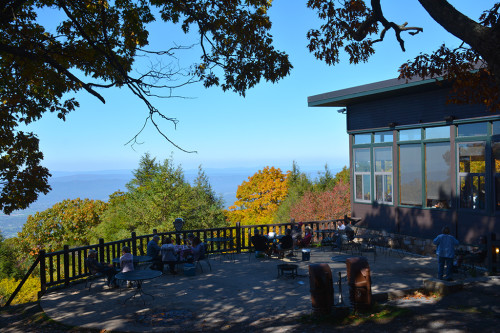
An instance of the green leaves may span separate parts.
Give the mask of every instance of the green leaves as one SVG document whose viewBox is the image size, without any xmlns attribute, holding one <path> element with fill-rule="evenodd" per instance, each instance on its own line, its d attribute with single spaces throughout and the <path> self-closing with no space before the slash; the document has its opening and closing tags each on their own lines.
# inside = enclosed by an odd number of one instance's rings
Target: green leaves
<svg viewBox="0 0 500 333">
<path fill-rule="evenodd" d="M 220 86 L 224 91 L 231 90 L 242 95 L 262 79 L 274 82 L 289 74 L 292 67 L 286 54 L 274 49 L 269 31 L 271 24 L 266 13 L 270 5 L 270 1 L 256 0 L 207 1 L 203 0 L 124 0 L 110 1 L 92 0 L 52 1 L 48 0 L 20 1 L 8 0 L 0 5 L 0 146 L 0 157 L 8 154 L 16 146 L 27 152 L 34 140 L 25 138 L 13 139 L 20 123 L 28 124 L 39 119 L 47 112 L 56 112 L 59 119 L 65 120 L 67 114 L 80 106 L 76 97 L 64 98 L 84 91 L 94 96 L 104 103 L 105 99 L 101 92 L 105 88 L 126 87 L 138 98 L 144 102 L 146 121 L 150 121 L 166 140 L 183 151 L 165 135 L 152 116 L 178 123 L 176 119 L 167 116 L 149 100 L 151 96 L 173 96 L 171 89 L 202 81 L 205 87 Z M 139 56 L 150 56 L 168 58 L 163 63 L 170 63 L 179 47 L 165 46 L 166 51 L 145 49 L 149 44 L 147 24 L 156 20 L 156 8 L 165 22 L 180 24 L 186 34 L 193 25 L 199 35 L 202 66 L 193 65 L 197 70 L 170 67 L 154 68 L 136 76 L 135 60 Z M 35 200 L 38 193 L 47 193 L 47 170 L 39 165 L 44 157 L 37 150 L 28 158 L 21 158 L 0 166 L 0 186 L 3 186 L 2 199 L 5 214 L 25 207 Z M 55 33 L 37 21 L 37 14 L 49 10 L 54 11 L 53 22 L 57 27 Z M 172 25 L 165 24 L 166 34 Z M 135 143 L 141 131 L 130 142 Z M 28 179 L 36 181 L 29 185 Z M 24 187 L 27 195 L 22 194 Z M 157 92 L 164 89 L 165 93 Z"/>
<path fill-rule="evenodd" d="M 182 217 L 185 221 L 184 229 L 198 229 L 220 227 L 227 225 L 224 219 L 222 198 L 215 194 L 204 171 L 199 167 L 198 176 L 192 185 L 185 180 L 184 172 L 180 166 L 175 166 L 172 159 L 166 159 L 162 164 L 158 162 L 148 154 L 142 156 L 139 168 L 134 171 L 134 178 L 127 185 L 128 193 L 116 193 L 110 196 L 109 205 L 102 218 L 102 222 L 95 231 L 96 238 L 103 238 L 108 241 L 131 237 L 130 233 L 134 231 L 139 234 L 150 234 L 154 228 L 163 231 L 172 231 L 175 218 Z"/>
</svg>

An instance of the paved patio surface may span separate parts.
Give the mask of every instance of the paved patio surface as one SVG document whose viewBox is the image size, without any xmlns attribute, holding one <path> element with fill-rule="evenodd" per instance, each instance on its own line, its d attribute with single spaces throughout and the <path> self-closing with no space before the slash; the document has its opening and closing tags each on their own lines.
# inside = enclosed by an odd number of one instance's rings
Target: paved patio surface
<svg viewBox="0 0 500 333">
<path fill-rule="evenodd" d="M 263 322 L 310 314 L 312 309 L 308 272 L 308 264 L 326 263 L 332 268 L 334 284 L 335 303 L 340 302 L 337 284 L 339 271 L 343 276 L 347 275 L 345 262 L 332 261 L 332 257 L 340 255 L 335 252 L 312 249 L 310 261 L 301 261 L 301 256 L 283 260 L 271 259 L 256 259 L 253 255 L 245 254 L 236 255 L 234 261 L 227 257 L 210 259 L 213 269 L 209 272 L 206 264 L 202 262 L 204 273 L 198 269 L 195 276 L 174 275 L 166 274 L 156 279 L 144 282 L 143 287 L 144 291 L 154 295 L 154 299 L 146 295 L 142 298 L 138 297 L 125 301 L 133 293 L 133 289 L 126 288 L 114 289 L 107 289 L 101 280 L 95 282 L 89 292 L 84 283 L 47 294 L 39 301 L 45 313 L 54 320 L 68 325 L 116 331 L 200 331 L 214 329 L 224 330 L 236 326 L 256 327 Z M 374 296 L 412 289 L 422 288 L 424 280 L 434 277 L 437 270 L 436 258 L 407 255 L 403 258 L 394 253 L 386 255 L 378 254 L 375 260 L 370 252 L 367 256 L 369 262 L 372 280 L 372 292 Z M 278 277 L 277 265 L 284 262 L 299 264 L 297 278 Z M 343 300 L 348 303 L 348 287 L 343 280 Z M 288 327 L 280 327 L 279 331 L 286 331 Z"/>
</svg>

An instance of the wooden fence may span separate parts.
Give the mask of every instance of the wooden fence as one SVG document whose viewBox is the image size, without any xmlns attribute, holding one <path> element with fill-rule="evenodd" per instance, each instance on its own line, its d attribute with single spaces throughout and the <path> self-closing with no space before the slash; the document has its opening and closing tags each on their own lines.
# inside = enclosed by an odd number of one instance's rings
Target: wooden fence
<svg viewBox="0 0 500 333">
<path fill-rule="evenodd" d="M 121 256 L 121 250 L 124 245 L 129 246 L 133 255 L 145 255 L 148 242 L 156 235 L 160 236 L 162 243 L 165 238 L 171 237 L 175 243 L 181 244 L 188 234 L 192 233 L 208 245 L 207 254 L 227 252 L 241 253 L 251 250 L 250 238 L 253 234 L 255 229 L 259 229 L 262 235 L 272 231 L 278 234 L 285 234 L 285 229 L 291 227 L 292 223 L 256 225 L 249 225 L 241 226 L 239 222 L 233 227 L 190 230 L 183 230 L 178 233 L 174 231 L 166 232 L 158 232 L 155 228 L 151 234 L 138 236 L 133 231 L 130 238 L 109 242 L 99 239 L 99 243 L 91 245 L 73 248 L 65 245 L 63 250 L 47 253 L 43 250 L 39 251 L 37 258 L 4 306 L 9 306 L 30 275 L 39 267 L 40 287 L 38 299 L 48 291 L 66 287 L 73 283 L 80 282 L 90 275 L 84 263 L 89 250 L 96 250 L 98 254 L 98 261 L 105 263 L 111 263 L 113 259 Z M 316 221 L 304 222 L 302 227 L 310 226 L 313 231 L 313 235 L 319 234 L 314 230 L 334 228 L 332 224 L 340 220 L 328 220 L 326 221 Z M 231 241 L 219 243 L 211 242 L 205 242 L 205 240 L 214 237 L 231 239 Z M 317 237 L 314 241 L 321 241 Z M 350 219 L 346 217 L 342 221 Z"/>
</svg>

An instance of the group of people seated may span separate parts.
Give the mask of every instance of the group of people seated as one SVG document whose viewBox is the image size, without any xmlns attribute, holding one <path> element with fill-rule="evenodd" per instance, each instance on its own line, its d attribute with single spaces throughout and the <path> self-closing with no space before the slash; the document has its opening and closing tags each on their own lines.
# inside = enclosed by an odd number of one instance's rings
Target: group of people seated
<svg viewBox="0 0 500 333">
<path fill-rule="evenodd" d="M 279 239 L 275 237 L 268 237 L 261 235 L 260 230 L 256 228 L 254 231 L 254 235 L 250 238 L 252 244 L 256 252 L 256 257 L 269 256 L 276 254 L 280 254 L 290 249 L 290 253 L 286 256 L 293 256 L 293 249 L 295 248 L 308 247 L 312 239 L 311 229 L 308 227 L 305 228 L 305 234 L 303 238 L 300 232 L 301 225 L 300 222 L 298 227 L 294 226 L 295 228 L 285 230 L 285 235 Z"/>
<path fill-rule="evenodd" d="M 165 238 L 161 248 L 158 243 L 161 238 L 157 235 L 153 236 L 152 240 L 147 244 L 147 255 L 152 257 L 152 262 L 151 269 L 156 270 L 163 271 L 164 265 L 168 264 L 170 273 L 174 275 L 177 274 L 174 267 L 180 262 L 194 262 L 205 258 L 205 246 L 199 237 L 195 237 L 194 234 L 188 234 L 187 245 L 180 249 L 176 248 L 170 237 Z"/>
<path fill-rule="evenodd" d="M 178 252 L 170 237 L 165 238 L 164 243 L 160 248 L 159 244 L 160 236 L 154 235 L 151 241 L 147 245 L 147 255 L 152 258 L 152 262 L 151 269 L 163 271 L 164 264 L 168 264 L 171 274 L 177 274 L 175 267 L 178 262 L 193 262 L 205 258 L 205 248 L 199 237 L 196 237 L 192 234 L 188 234 L 188 245 Z M 122 255 L 120 258 L 120 269 L 119 271 L 111 264 L 100 263 L 97 259 L 97 250 L 89 250 L 86 262 L 88 268 L 93 274 L 98 272 L 106 276 L 107 282 L 107 286 L 111 288 L 119 288 L 115 276 L 118 272 L 129 272 L 134 270 L 133 256 L 129 246 L 122 246 Z M 131 282 L 127 280 L 127 287 L 133 287 Z"/>
</svg>

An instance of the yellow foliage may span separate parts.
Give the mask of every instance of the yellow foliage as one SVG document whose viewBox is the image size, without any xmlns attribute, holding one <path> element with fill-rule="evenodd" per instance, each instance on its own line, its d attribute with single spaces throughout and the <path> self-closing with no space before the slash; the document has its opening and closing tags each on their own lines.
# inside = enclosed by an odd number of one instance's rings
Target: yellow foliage
<svg viewBox="0 0 500 333">
<path fill-rule="evenodd" d="M 26 281 L 23 286 L 14 299 L 11 304 L 19 304 L 37 301 L 38 297 L 38 292 L 41 288 L 40 284 L 40 280 L 38 277 L 30 276 Z M 17 287 L 20 281 L 13 278 L 5 278 L 0 281 L 0 305 L 4 305 Z"/>
<path fill-rule="evenodd" d="M 244 224 L 268 224 L 273 222 L 274 215 L 278 208 L 280 203 L 285 199 L 288 193 L 288 174 L 284 174 L 279 168 L 269 167 L 267 166 L 250 177 L 239 186 L 237 192 L 237 201 L 226 212 L 226 216 L 231 223 L 240 222 Z"/>
</svg>

